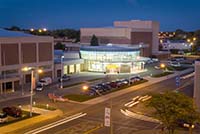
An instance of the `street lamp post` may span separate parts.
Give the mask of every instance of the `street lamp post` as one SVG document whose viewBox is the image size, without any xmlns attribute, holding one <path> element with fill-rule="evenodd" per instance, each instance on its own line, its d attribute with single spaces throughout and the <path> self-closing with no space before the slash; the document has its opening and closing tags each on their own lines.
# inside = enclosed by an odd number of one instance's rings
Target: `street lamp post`
<svg viewBox="0 0 200 134">
<path fill-rule="evenodd" d="M 32 113 L 33 99 L 33 90 L 35 87 L 35 80 L 34 73 L 42 73 L 44 71 L 40 69 L 37 70 L 37 72 L 34 71 L 37 69 L 30 67 L 26 67 L 22 68 L 22 71 L 28 72 L 26 71 L 31 71 L 31 83 L 30 98 L 30 117 L 32 117 Z"/>
<path fill-rule="evenodd" d="M 30 98 L 30 117 L 32 117 L 32 112 L 33 98 L 33 93 L 34 83 L 35 85 L 34 80 L 34 70 L 31 70 L 31 85 Z"/>
<path fill-rule="evenodd" d="M 64 56 L 61 56 L 61 74 L 60 78 L 61 76 L 60 80 L 61 84 L 60 82 L 60 88 L 63 88 L 63 82 L 62 78 L 63 72 L 63 62 Z"/>
</svg>

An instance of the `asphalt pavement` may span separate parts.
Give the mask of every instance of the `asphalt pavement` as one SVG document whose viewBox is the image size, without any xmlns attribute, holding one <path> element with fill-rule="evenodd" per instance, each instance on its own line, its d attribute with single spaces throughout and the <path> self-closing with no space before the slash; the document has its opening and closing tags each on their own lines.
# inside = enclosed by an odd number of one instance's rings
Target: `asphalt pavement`
<svg viewBox="0 0 200 134">
<path fill-rule="evenodd" d="M 131 118 L 124 115 L 120 112 L 120 109 L 123 108 L 124 104 L 128 102 L 132 98 L 138 95 L 144 95 L 149 93 L 162 92 L 168 90 L 172 90 L 176 89 L 175 80 L 176 79 L 172 78 L 171 79 L 143 88 L 139 90 L 134 91 L 131 93 L 120 96 L 112 99 L 112 115 L 113 133 L 116 134 L 131 134 L 138 131 L 145 130 L 151 130 L 158 127 L 159 124 L 143 121 Z M 80 109 L 76 110 L 74 109 L 73 113 L 81 112 L 86 113 L 87 113 L 87 115 L 83 117 L 61 125 L 47 130 L 40 133 L 41 134 L 51 134 L 57 133 L 71 127 L 72 126 L 81 122 L 94 121 L 94 122 L 103 123 L 104 115 L 104 108 L 106 107 L 110 107 L 111 103 L 111 100 L 110 100 L 105 101 L 105 102 L 90 106 L 84 106 Z M 106 134 L 110 133 L 110 128 L 104 127 L 102 127 L 94 131 L 95 134 Z M 190 84 L 182 89 L 179 90 L 182 91 L 186 91 L 189 89 L 191 93 L 191 90 L 187 87 L 190 87 Z M 20 133 L 18 134 L 26 132 L 31 129 L 30 129 L 25 129 L 17 132 Z M 38 127 L 38 125 L 34 126 L 30 128 L 32 129 Z M 181 82 L 185 83 L 184 81 Z M 187 81 L 189 80 L 184 80 Z"/>
</svg>

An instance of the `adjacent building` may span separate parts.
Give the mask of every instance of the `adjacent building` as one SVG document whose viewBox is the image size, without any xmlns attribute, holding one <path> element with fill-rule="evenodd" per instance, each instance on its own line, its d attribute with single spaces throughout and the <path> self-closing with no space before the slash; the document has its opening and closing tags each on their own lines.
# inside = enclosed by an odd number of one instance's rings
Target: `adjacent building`
<svg viewBox="0 0 200 134">
<path fill-rule="evenodd" d="M 200 81 L 199 83 L 200 79 L 200 61 L 195 61 L 195 68 L 194 83 L 194 91 L 193 96 L 198 109 L 200 112 Z"/>
<path fill-rule="evenodd" d="M 159 23 L 154 21 L 144 21 L 136 20 L 133 20 L 129 21 L 115 21 L 114 23 L 114 27 L 94 28 L 82 28 L 80 29 L 81 33 L 81 44 L 89 44 L 92 36 L 94 35 L 98 37 L 100 45 L 101 44 L 108 44 L 108 43 L 124 45 L 122 44 L 128 44 L 132 46 L 140 44 L 148 44 L 148 47 L 144 47 L 142 51 L 141 56 L 150 56 L 154 53 L 158 53 L 158 43 Z"/>
<path fill-rule="evenodd" d="M 43 73 L 41 74 L 37 74 L 38 78 L 46 77 L 46 76 L 54 78 L 53 67 L 54 69 L 54 63 L 53 61 L 54 57 L 53 50 L 54 52 L 53 41 L 53 37 L 41 36 L 35 36 L 28 34 L 27 34 L 20 32 L 7 31 L 7 30 L 0 29 L 0 83 L 0 89 L 1 93 L 8 91 L 14 91 L 19 89 L 21 84 L 28 83 L 31 81 L 31 72 L 22 72 L 22 68 L 25 67 L 31 67 L 37 69 L 42 69 Z"/>
<path fill-rule="evenodd" d="M 54 67 L 54 71 L 55 77 L 60 77 L 64 74 L 73 74 L 78 73 L 82 71 L 83 71 L 83 67 L 84 61 L 85 60 L 81 59 L 79 51 L 69 51 L 55 50 L 54 53 L 54 63 L 55 63 Z"/>
</svg>

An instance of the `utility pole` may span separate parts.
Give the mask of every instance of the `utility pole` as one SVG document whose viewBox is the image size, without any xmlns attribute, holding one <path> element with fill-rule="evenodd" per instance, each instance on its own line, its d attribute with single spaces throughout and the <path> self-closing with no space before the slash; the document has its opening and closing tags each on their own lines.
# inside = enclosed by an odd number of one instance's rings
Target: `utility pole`
<svg viewBox="0 0 200 134">
<path fill-rule="evenodd" d="M 111 97 L 110 104 L 110 134 L 113 134 L 113 124 L 112 121 L 113 123 L 112 116 L 112 99 Z"/>
<path fill-rule="evenodd" d="M 34 70 L 31 70 L 31 85 L 30 98 L 30 117 L 32 117 L 32 111 L 33 99 L 33 95 L 34 81 Z"/>
</svg>

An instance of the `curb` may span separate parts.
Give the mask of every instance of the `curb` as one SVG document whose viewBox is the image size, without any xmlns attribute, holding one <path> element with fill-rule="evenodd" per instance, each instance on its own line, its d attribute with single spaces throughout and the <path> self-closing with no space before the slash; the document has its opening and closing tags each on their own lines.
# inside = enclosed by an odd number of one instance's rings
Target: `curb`
<svg viewBox="0 0 200 134">
<path fill-rule="evenodd" d="M 21 96 L 23 95 L 15 97 L 10 97 L 9 99 L 9 97 L 5 99 L 1 100 L 0 99 L 0 103 L 3 102 L 12 100 L 17 99 L 23 98 L 30 97 L 30 94 L 26 95 Z M 34 94 L 33 93 L 33 95 L 34 95 Z"/>
</svg>

